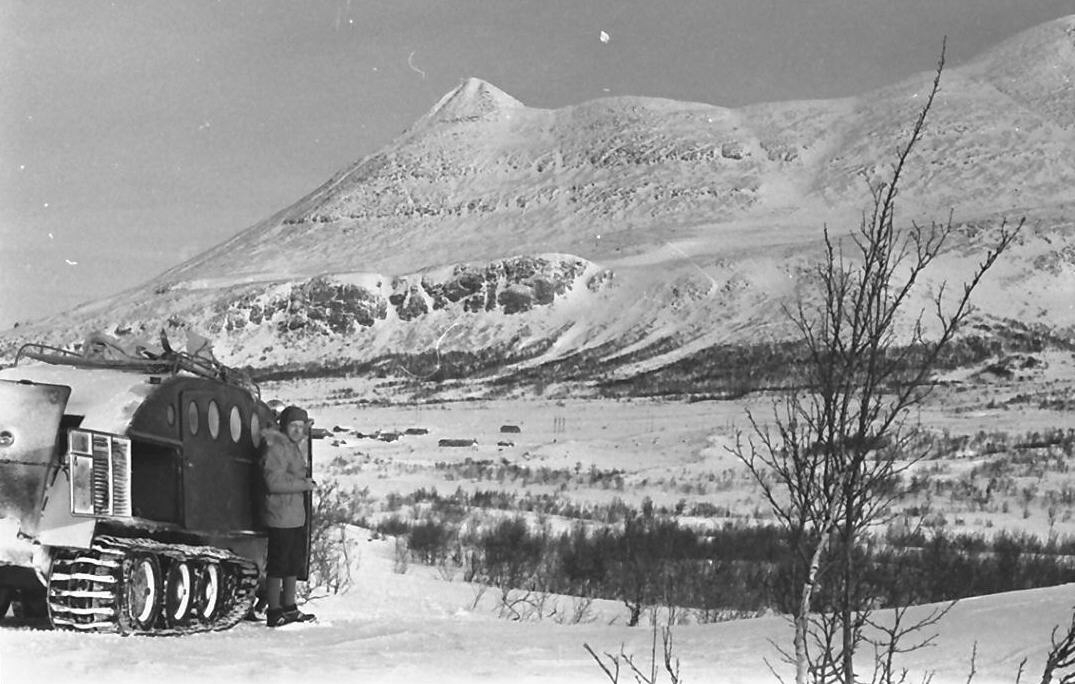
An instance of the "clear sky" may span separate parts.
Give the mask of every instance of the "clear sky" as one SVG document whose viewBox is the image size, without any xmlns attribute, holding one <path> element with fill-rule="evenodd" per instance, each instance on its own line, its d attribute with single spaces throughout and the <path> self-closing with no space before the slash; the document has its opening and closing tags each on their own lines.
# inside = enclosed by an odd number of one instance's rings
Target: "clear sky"
<svg viewBox="0 0 1075 684">
<path fill-rule="evenodd" d="M 466 76 L 484 78 L 530 106 L 557 107 L 609 95 L 658 96 L 734 107 L 753 102 L 853 95 L 934 67 L 943 35 L 947 33 L 951 66 L 1028 27 L 1075 12 L 1075 0 L 292 0 L 0 0 L 0 329 L 132 287 L 227 238 L 297 200 L 339 170 L 388 143 Z"/>
</svg>

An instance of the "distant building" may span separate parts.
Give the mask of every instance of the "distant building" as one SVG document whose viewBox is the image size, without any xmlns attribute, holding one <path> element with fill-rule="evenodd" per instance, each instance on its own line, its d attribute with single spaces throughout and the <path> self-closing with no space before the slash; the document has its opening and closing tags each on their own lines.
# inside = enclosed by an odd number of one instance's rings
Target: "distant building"
<svg viewBox="0 0 1075 684">
<path fill-rule="evenodd" d="M 447 438 L 438 440 L 438 446 L 443 447 L 468 447 L 477 445 L 477 440 L 472 438 L 466 439 L 454 439 Z"/>
</svg>

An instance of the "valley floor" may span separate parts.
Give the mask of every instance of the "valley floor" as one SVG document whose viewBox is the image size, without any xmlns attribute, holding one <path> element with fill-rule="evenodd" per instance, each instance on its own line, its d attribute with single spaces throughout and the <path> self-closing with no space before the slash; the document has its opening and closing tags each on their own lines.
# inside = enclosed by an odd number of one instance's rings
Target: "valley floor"
<svg viewBox="0 0 1075 684">
<path fill-rule="evenodd" d="M 136 638 L 56 632 L 8 624 L 0 626 L 0 682 L 11 684 L 75 681 L 84 683 L 259 682 L 608 682 L 583 646 L 588 643 L 597 653 L 634 654 L 636 664 L 648 669 L 652 630 L 625 627 L 626 610 L 619 602 L 595 601 L 580 624 L 561 624 L 553 619 L 514 622 L 497 617 L 495 594 L 412 562 L 403 574 L 395 567 L 393 543 L 354 526 L 357 553 L 353 587 L 348 593 L 315 599 L 305 607 L 320 615 L 318 624 L 275 630 L 247 622 L 228 632 L 179 638 Z M 344 380 L 280 384 L 262 388 L 264 396 L 306 406 L 328 435 L 314 444 L 318 480 L 366 488 L 373 506 L 392 493 L 407 494 L 425 486 L 449 495 L 458 488 L 540 493 L 576 502 L 605 503 L 618 498 L 636 507 L 648 496 L 658 505 L 701 501 L 723 506 L 742 521 L 765 520 L 765 506 L 729 449 L 738 430 L 748 430 L 747 409 L 763 420 L 771 415 L 772 397 L 760 396 L 737 402 L 547 398 L 392 405 L 365 405 Z M 1064 440 L 1037 452 L 1023 448 L 1032 432 L 1066 434 L 1075 428 L 1075 415 L 1055 398 L 1071 396 L 1071 378 L 1055 375 L 981 386 L 971 381 L 938 389 L 915 419 L 939 436 L 967 436 L 963 451 L 928 460 L 922 473 L 928 482 L 964 481 L 983 490 L 989 477 L 1011 477 L 1010 499 L 970 502 L 937 483 L 932 498 L 951 531 L 991 532 L 1020 527 L 1038 534 L 1075 532 L 1071 503 L 1051 503 L 1050 493 L 1071 490 Z M 963 600 L 943 619 L 935 645 L 907 655 L 901 662 L 915 682 L 933 671 L 935 683 L 967 682 L 975 652 L 973 683 L 1014 682 L 1025 659 L 1022 681 L 1038 681 L 1053 627 L 1069 625 L 1075 600 L 1075 584 Z M 776 682 L 767 662 L 787 681 L 793 675 L 773 644 L 790 645 L 790 626 L 779 615 L 715 624 L 684 624 L 674 627 L 674 648 L 684 682 Z M 571 610 L 572 597 L 549 597 Z M 469 446 L 440 446 L 446 438 Z M 624 669 L 620 682 L 634 680 Z"/>
<path fill-rule="evenodd" d="M 314 600 L 304 608 L 318 613 L 319 623 L 274 630 L 249 622 L 227 632 L 178 638 L 142 638 L 64 633 L 22 628 L 0 628 L 0 680 L 7 684 L 56 682 L 166 684 L 195 681 L 272 684 L 288 682 L 383 682 L 388 683 L 455 682 L 572 682 L 596 684 L 608 680 L 583 647 L 588 643 L 597 653 L 628 653 L 648 672 L 652 633 L 648 627 L 623 627 L 621 607 L 614 603 L 599 603 L 589 624 L 563 625 L 551 621 L 513 622 L 498 619 L 485 597 L 475 607 L 476 588 L 458 581 L 444 581 L 429 568 L 413 567 L 404 575 L 393 572 L 392 543 L 361 536 L 356 585 L 348 594 Z M 1068 625 L 1075 600 L 1075 585 L 964 600 L 942 622 L 935 645 L 907 656 L 900 664 L 910 669 L 912 682 L 933 671 L 935 684 L 966 683 L 976 647 L 974 683 L 1013 682 L 1025 657 L 1024 681 L 1038 681 L 1053 625 Z M 737 684 L 777 681 L 765 662 L 769 661 L 786 680 L 793 674 L 771 643 L 790 644 L 790 628 L 782 618 L 774 616 L 710 625 L 684 625 L 673 628 L 674 647 L 683 681 Z M 620 681 L 633 681 L 625 668 Z M 662 671 L 659 681 L 669 681 Z"/>
</svg>

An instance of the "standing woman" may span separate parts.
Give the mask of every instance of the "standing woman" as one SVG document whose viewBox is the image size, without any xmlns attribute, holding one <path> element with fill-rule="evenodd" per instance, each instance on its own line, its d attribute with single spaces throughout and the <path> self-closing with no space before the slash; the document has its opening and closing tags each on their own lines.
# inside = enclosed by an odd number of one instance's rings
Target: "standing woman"
<svg viewBox="0 0 1075 684">
<path fill-rule="evenodd" d="M 268 529 L 268 546 L 266 596 L 268 603 L 266 622 L 269 627 L 313 620 L 316 616 L 298 611 L 296 604 L 296 582 L 305 565 L 305 534 L 306 514 L 303 494 L 316 488 L 316 483 L 307 474 L 307 460 L 300 446 L 306 442 L 308 429 L 311 422 L 306 411 L 296 406 L 289 406 L 280 413 L 279 420 L 280 430 L 270 428 L 263 431 L 265 442 L 265 450 L 261 463 L 265 492 L 263 504 L 263 519 Z"/>
</svg>

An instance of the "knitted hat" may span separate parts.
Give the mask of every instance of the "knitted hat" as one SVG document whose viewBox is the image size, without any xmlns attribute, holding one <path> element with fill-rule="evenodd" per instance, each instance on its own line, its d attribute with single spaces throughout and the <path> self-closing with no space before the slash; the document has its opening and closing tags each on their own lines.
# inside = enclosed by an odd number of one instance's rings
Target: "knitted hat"
<svg viewBox="0 0 1075 684">
<path fill-rule="evenodd" d="M 279 416 L 279 423 L 280 427 L 285 429 L 290 422 L 297 421 L 301 421 L 305 423 L 311 422 L 306 411 L 299 407 L 291 405 L 282 410 Z"/>
</svg>

